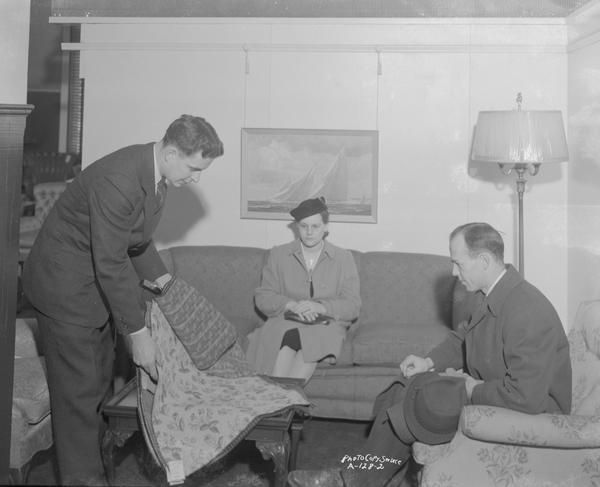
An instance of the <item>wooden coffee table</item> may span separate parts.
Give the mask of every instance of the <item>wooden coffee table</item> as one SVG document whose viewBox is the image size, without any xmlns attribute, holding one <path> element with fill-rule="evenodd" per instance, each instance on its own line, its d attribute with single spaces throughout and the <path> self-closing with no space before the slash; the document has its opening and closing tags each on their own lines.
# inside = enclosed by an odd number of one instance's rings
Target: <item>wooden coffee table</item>
<svg viewBox="0 0 600 487">
<path fill-rule="evenodd" d="M 282 414 L 264 418 L 245 436 L 244 441 L 254 441 L 264 460 L 272 459 L 274 466 L 274 487 L 285 487 L 286 483 L 288 470 L 295 470 L 298 445 L 303 425 L 304 417 L 289 410 Z M 135 377 L 107 402 L 103 409 L 103 414 L 107 420 L 108 425 L 101 442 L 102 457 L 107 478 L 110 484 L 114 485 L 115 474 L 114 455 L 115 446 L 122 447 L 135 431 L 141 431 L 137 410 L 137 385 Z M 303 380 L 284 378 L 273 379 L 278 382 L 302 386 Z"/>
</svg>

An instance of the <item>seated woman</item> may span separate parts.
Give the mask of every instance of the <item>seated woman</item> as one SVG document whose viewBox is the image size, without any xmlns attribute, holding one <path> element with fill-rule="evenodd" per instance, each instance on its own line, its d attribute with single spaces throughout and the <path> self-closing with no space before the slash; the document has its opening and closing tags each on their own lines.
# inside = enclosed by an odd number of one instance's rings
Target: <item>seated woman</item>
<svg viewBox="0 0 600 487">
<path fill-rule="evenodd" d="M 329 212 L 323 197 L 303 201 L 290 212 L 294 219 L 299 238 L 290 243 L 274 247 L 270 252 L 267 264 L 263 269 L 261 285 L 255 291 L 256 306 L 269 318 L 265 324 L 250 334 L 246 357 L 259 374 L 308 379 L 312 376 L 318 362 L 326 358 L 332 364 L 338 358 L 349 324 L 358 317 L 360 307 L 359 282 L 357 269 L 350 251 L 339 248 L 324 240 L 328 233 Z M 301 324 L 283 317 L 286 311 L 290 311 L 307 321 L 314 321 L 318 314 L 329 315 L 328 324 Z"/>
</svg>

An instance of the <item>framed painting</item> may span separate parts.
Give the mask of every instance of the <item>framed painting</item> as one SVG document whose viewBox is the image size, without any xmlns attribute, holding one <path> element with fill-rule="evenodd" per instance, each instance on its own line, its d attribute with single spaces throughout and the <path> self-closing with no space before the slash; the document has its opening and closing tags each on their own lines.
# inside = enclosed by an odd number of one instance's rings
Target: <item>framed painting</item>
<svg viewBox="0 0 600 487">
<path fill-rule="evenodd" d="M 329 208 L 331 221 L 376 223 L 377 218 L 378 131 L 242 128 L 241 181 L 241 218 L 291 220 L 289 212 L 303 200 L 323 196 Z"/>
</svg>

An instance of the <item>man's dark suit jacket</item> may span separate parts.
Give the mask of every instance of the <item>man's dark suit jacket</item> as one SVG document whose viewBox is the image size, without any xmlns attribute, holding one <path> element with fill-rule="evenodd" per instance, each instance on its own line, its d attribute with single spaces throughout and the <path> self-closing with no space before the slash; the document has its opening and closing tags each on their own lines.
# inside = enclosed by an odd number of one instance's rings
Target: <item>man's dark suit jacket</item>
<svg viewBox="0 0 600 487">
<path fill-rule="evenodd" d="M 155 187 L 153 143 L 125 147 L 98 160 L 85 169 L 72 181 L 56 203 L 45 221 L 24 267 L 23 283 L 26 294 L 34 306 L 49 317 L 71 324 L 88 327 L 99 327 L 105 323 L 110 313 L 120 333 L 126 334 L 139 330 L 144 324 L 145 307 L 139 282 L 141 278 L 153 279 L 167 272 L 151 239 L 163 211 Z"/>
</svg>

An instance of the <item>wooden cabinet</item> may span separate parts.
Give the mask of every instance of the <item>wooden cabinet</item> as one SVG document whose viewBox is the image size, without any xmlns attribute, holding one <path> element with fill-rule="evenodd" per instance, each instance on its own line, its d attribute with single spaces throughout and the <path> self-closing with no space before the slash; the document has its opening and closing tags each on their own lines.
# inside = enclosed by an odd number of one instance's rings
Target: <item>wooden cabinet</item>
<svg viewBox="0 0 600 487">
<path fill-rule="evenodd" d="M 0 368 L 3 372 L 0 376 L 0 429 L 4 434 L 0 435 L 0 484 L 7 484 L 9 466 L 14 350 L 17 291 L 19 216 L 21 211 L 21 192 L 23 137 L 26 118 L 34 107 L 30 105 L 14 105 L 0 104 Z"/>
</svg>

